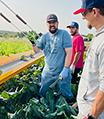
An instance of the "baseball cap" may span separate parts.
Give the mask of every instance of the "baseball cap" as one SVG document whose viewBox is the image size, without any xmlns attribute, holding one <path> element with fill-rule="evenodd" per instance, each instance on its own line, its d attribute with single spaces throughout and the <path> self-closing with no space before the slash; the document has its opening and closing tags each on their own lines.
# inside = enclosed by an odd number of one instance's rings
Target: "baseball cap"
<svg viewBox="0 0 104 119">
<path fill-rule="evenodd" d="M 47 22 L 50 21 L 55 20 L 57 23 L 58 19 L 57 16 L 54 14 L 49 14 L 47 17 Z"/>
<path fill-rule="evenodd" d="M 79 26 L 77 22 L 71 22 L 71 24 L 67 25 L 67 28 L 72 27 L 80 28 L 79 27 Z"/>
<path fill-rule="evenodd" d="M 85 11 L 88 9 L 94 8 L 95 6 L 95 8 L 104 7 L 104 0 L 81 0 L 82 6 L 81 4 L 81 8 L 73 13 L 74 15 L 75 13 L 75 15 Z"/>
</svg>

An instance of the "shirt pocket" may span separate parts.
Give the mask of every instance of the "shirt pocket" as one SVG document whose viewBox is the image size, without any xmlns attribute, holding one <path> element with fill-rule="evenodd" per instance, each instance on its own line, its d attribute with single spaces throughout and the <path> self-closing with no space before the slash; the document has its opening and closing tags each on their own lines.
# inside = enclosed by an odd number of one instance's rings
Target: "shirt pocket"
<svg viewBox="0 0 104 119">
<path fill-rule="evenodd" d="M 78 98 L 81 100 L 85 100 L 85 96 L 86 96 L 88 90 L 87 86 L 87 82 L 86 81 L 81 79 L 80 82 L 78 92 Z M 80 78 L 85 78 L 83 76 Z"/>
</svg>

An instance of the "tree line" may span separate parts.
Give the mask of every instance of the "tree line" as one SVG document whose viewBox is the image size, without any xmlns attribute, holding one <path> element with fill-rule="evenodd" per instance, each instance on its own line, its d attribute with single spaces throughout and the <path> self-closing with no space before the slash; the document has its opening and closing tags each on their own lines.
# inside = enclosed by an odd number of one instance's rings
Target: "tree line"
<svg viewBox="0 0 104 119">
<path fill-rule="evenodd" d="M 26 36 L 28 32 L 24 31 L 26 32 L 18 32 L 8 31 L 4 31 L 0 30 L 0 38 L 21 38 L 25 37 L 25 34 Z M 80 34 L 84 37 L 86 37 L 90 40 L 88 41 L 91 41 L 93 37 L 93 34 L 89 33 L 86 35 Z M 41 32 L 40 34 L 42 34 Z"/>
<path fill-rule="evenodd" d="M 2 31 L 1 29 L 0 34 L 0 38 L 18 38 L 16 37 L 23 38 L 26 34 L 27 36 L 27 34 L 26 30 L 25 32 L 19 32 L 7 31 Z"/>
<path fill-rule="evenodd" d="M 89 40 L 90 42 L 92 40 L 93 36 L 93 34 L 89 33 L 86 35 L 84 35 L 82 34 L 83 37 L 87 37 Z"/>
</svg>

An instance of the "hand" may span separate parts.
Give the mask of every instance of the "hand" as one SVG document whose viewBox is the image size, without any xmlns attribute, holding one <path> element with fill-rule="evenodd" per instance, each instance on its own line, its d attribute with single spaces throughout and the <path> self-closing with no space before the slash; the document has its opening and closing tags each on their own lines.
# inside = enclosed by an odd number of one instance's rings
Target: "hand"
<svg viewBox="0 0 104 119">
<path fill-rule="evenodd" d="M 29 40 L 31 42 L 32 46 L 35 46 L 37 44 L 33 41 Z"/>
<path fill-rule="evenodd" d="M 61 73 L 60 72 L 61 80 L 62 80 L 68 77 L 68 71 L 69 69 L 65 67 L 64 67 Z"/>
<path fill-rule="evenodd" d="M 72 64 L 70 67 L 70 70 L 73 75 L 75 71 L 75 65 Z"/>
</svg>

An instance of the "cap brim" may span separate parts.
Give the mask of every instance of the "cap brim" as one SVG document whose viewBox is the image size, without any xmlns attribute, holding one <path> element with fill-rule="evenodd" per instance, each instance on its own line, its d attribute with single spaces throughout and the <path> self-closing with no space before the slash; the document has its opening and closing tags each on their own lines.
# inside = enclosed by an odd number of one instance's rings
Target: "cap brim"
<svg viewBox="0 0 104 119">
<path fill-rule="evenodd" d="M 66 28 L 69 28 L 71 26 L 66 26 Z"/>
<path fill-rule="evenodd" d="M 58 21 L 54 19 L 51 19 L 47 20 L 47 22 L 50 21 L 56 21 L 56 22 Z"/>
<path fill-rule="evenodd" d="M 67 25 L 69 26 L 66 26 L 66 28 L 75 27 L 71 25 Z"/>
<path fill-rule="evenodd" d="M 73 14 L 75 15 L 83 12 L 87 10 L 88 9 L 84 9 L 80 8 L 80 9 L 74 12 Z"/>
</svg>

